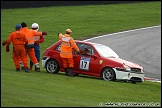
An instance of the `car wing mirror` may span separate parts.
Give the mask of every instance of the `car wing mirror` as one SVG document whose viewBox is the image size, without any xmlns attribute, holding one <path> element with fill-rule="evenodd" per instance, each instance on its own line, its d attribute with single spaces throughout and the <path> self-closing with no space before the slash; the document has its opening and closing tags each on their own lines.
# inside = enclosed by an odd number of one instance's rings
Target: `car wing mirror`
<svg viewBox="0 0 162 108">
<path fill-rule="evenodd" d="M 89 56 L 91 56 L 91 57 L 96 59 L 97 57 L 97 55 L 93 54 Z"/>
</svg>

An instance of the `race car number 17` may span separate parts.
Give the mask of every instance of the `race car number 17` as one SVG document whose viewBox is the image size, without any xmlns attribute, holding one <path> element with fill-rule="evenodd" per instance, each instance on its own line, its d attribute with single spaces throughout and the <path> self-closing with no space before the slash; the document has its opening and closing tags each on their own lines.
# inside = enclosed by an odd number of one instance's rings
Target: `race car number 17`
<svg viewBox="0 0 162 108">
<path fill-rule="evenodd" d="M 80 60 L 80 69 L 85 70 L 89 70 L 89 68 L 90 58 L 88 58 L 82 57 Z"/>
</svg>

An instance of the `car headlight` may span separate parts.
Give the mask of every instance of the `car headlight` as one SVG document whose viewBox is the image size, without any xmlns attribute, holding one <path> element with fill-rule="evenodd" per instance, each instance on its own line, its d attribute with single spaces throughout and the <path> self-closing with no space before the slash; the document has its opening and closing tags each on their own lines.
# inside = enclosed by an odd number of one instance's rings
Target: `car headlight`
<svg viewBox="0 0 162 108">
<path fill-rule="evenodd" d="M 122 67 L 115 67 L 117 70 L 122 71 L 131 71 L 131 68 L 128 66 L 124 64 L 123 65 Z"/>
<path fill-rule="evenodd" d="M 128 66 L 124 64 L 123 63 L 124 70 L 129 71 L 131 71 L 131 68 Z"/>
</svg>

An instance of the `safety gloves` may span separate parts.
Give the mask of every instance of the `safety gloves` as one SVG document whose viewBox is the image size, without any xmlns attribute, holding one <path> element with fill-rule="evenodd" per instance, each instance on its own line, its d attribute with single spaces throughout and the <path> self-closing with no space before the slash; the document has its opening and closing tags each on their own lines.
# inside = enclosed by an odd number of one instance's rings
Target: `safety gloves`
<svg viewBox="0 0 162 108">
<path fill-rule="evenodd" d="M 34 44 L 34 45 L 38 45 L 40 42 L 39 41 L 35 41 Z"/>
<path fill-rule="evenodd" d="M 41 33 L 43 34 L 41 35 L 47 35 L 47 32 L 45 31 Z"/>
<path fill-rule="evenodd" d="M 6 45 L 6 52 L 9 52 L 10 50 L 8 45 Z"/>
<path fill-rule="evenodd" d="M 3 41 L 2 44 L 4 47 L 7 43 L 7 39 L 6 41 Z"/>
<path fill-rule="evenodd" d="M 6 52 L 9 52 L 10 51 L 9 46 L 10 45 L 6 45 L 7 43 L 7 40 L 2 42 L 2 46 L 5 46 L 5 44 L 6 46 Z"/>
</svg>

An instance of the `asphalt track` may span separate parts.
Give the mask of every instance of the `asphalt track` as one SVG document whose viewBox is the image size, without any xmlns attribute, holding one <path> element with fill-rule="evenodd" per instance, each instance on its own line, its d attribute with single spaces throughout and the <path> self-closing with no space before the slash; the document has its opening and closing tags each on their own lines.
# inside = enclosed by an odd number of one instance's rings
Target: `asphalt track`
<svg viewBox="0 0 162 108">
<path fill-rule="evenodd" d="M 140 65 L 144 68 L 145 76 L 145 77 L 150 78 L 152 78 L 160 81 L 161 83 L 161 25 L 157 26 L 156 26 L 138 29 L 126 31 L 110 34 L 99 36 L 92 38 L 84 40 L 84 41 L 88 41 L 98 43 L 103 44 L 110 47 L 111 48 L 119 55 L 119 57 L 132 62 L 136 63 Z"/>
</svg>

